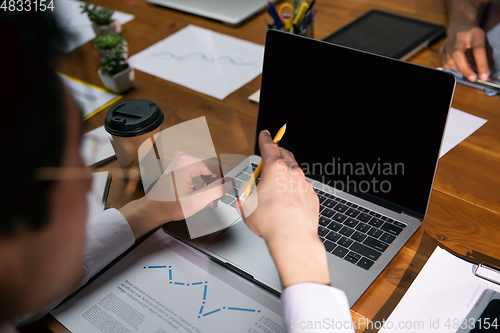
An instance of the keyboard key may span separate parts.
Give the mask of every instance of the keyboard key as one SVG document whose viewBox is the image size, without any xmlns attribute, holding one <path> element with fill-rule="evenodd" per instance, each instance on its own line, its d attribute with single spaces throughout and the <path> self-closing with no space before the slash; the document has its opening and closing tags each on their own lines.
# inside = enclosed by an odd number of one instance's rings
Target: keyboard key
<svg viewBox="0 0 500 333">
<path fill-rule="evenodd" d="M 387 248 L 389 245 L 386 244 L 378 240 L 371 237 L 367 237 L 367 239 L 362 243 L 380 252 L 384 252 Z"/>
<path fill-rule="evenodd" d="M 362 258 L 362 256 L 352 251 L 351 251 L 346 255 L 353 257 L 358 260 Z"/>
<path fill-rule="evenodd" d="M 356 220 L 352 218 L 346 218 L 348 219 L 344 221 L 344 225 L 348 226 L 352 228 L 354 228 L 359 222 Z"/>
<path fill-rule="evenodd" d="M 324 208 L 320 213 L 321 215 L 329 218 L 333 216 L 335 213 L 334 211 L 328 208 Z"/>
<path fill-rule="evenodd" d="M 369 224 L 365 224 L 361 222 L 355 227 L 355 229 L 360 231 L 361 232 L 365 233 L 369 231 L 367 230 L 370 230 L 371 226 L 367 225 Z"/>
<path fill-rule="evenodd" d="M 327 227 L 332 230 L 335 231 L 339 231 L 343 226 L 342 224 L 332 221 Z"/>
<path fill-rule="evenodd" d="M 393 224 L 401 228 L 405 228 L 406 226 L 406 224 L 396 221 L 393 221 Z"/>
<path fill-rule="evenodd" d="M 384 225 L 380 228 L 383 230 L 387 232 L 396 236 L 398 236 L 401 232 L 403 229 L 393 224 L 388 223 L 384 223 Z"/>
<path fill-rule="evenodd" d="M 332 218 L 332 220 L 339 222 L 342 222 L 348 217 L 340 213 L 336 213 Z"/>
<path fill-rule="evenodd" d="M 324 237 L 328 234 L 329 230 L 328 229 L 321 226 L 318 226 L 318 235 Z"/>
<path fill-rule="evenodd" d="M 369 235 L 373 237 L 374 238 L 379 238 L 383 233 L 383 231 L 374 227 L 373 227 L 366 233 Z"/>
<path fill-rule="evenodd" d="M 334 206 L 338 203 L 336 202 L 331 199 L 327 199 L 321 204 L 326 207 L 331 208 L 336 207 Z"/>
<path fill-rule="evenodd" d="M 357 264 L 358 266 L 367 270 L 375 263 L 373 261 L 367 258 L 363 257 L 357 262 Z"/>
<path fill-rule="evenodd" d="M 365 213 L 361 213 L 355 218 L 363 222 L 368 222 L 372 217 L 369 215 Z"/>
<path fill-rule="evenodd" d="M 338 257 L 343 258 L 349 251 L 345 248 L 341 246 L 337 246 L 331 253 L 338 256 Z"/>
<path fill-rule="evenodd" d="M 341 234 L 348 237 L 352 235 L 354 233 L 354 229 L 344 226 L 339 232 Z"/>
<path fill-rule="evenodd" d="M 320 216 L 319 219 L 319 225 L 324 226 L 325 226 L 325 227 L 329 225 L 331 221 L 332 220 L 324 216 Z"/>
<path fill-rule="evenodd" d="M 242 171 L 245 173 L 251 175 L 253 174 L 254 170 L 251 166 L 248 166 L 247 168 Z"/>
<path fill-rule="evenodd" d="M 359 215 L 360 213 L 359 211 L 353 208 L 349 208 L 345 213 L 347 215 L 354 218 L 355 217 Z"/>
<path fill-rule="evenodd" d="M 346 237 L 342 237 L 341 239 L 337 241 L 337 244 L 342 246 L 346 248 L 348 248 L 354 241 Z"/>
<path fill-rule="evenodd" d="M 324 203 L 327 199 L 328 201 L 328 198 L 324 196 L 319 196 L 319 200 L 321 205 L 323 205 L 323 201 Z"/>
<path fill-rule="evenodd" d="M 353 232 L 355 233 L 351 235 L 351 238 L 359 242 L 363 242 L 363 241 L 367 236 L 364 234 L 358 231 L 355 231 L 357 232 Z"/>
<path fill-rule="evenodd" d="M 333 243 L 328 240 L 325 240 L 323 244 L 325 246 L 325 250 L 328 252 L 330 252 L 335 248 L 336 244 Z"/>
<path fill-rule="evenodd" d="M 341 203 L 340 203 L 336 205 L 333 209 L 339 212 L 343 213 L 349 209 L 349 207 Z"/>
<path fill-rule="evenodd" d="M 373 218 L 367 223 L 375 227 L 380 228 L 383 224 L 385 222 L 381 220 L 374 217 L 375 218 Z"/>
<path fill-rule="evenodd" d="M 242 181 L 236 178 L 234 178 L 234 187 L 238 189 L 241 187 Z"/>
<path fill-rule="evenodd" d="M 236 198 L 230 195 L 226 195 L 226 198 L 222 200 L 221 201 L 229 205 L 235 200 L 236 200 Z"/>
<path fill-rule="evenodd" d="M 355 259 L 357 258 L 350 256 L 349 254 L 345 256 L 344 259 L 354 264 L 356 264 L 356 262 L 360 259 Z"/>
<path fill-rule="evenodd" d="M 248 181 L 251 177 L 252 176 L 245 173 L 241 173 L 235 177 L 243 182 Z"/>
<path fill-rule="evenodd" d="M 385 243 L 391 244 L 394 240 L 396 237 L 387 233 L 384 233 L 379 239 L 382 241 L 387 242 Z"/>
<path fill-rule="evenodd" d="M 319 189 L 315 188 L 312 189 L 316 192 L 314 193 L 317 193 L 319 195 L 324 195 L 325 193 L 325 192 Z"/>
<path fill-rule="evenodd" d="M 375 261 L 376 260 L 380 257 L 381 253 L 370 248 L 360 243 L 356 242 L 353 242 L 355 243 L 351 245 L 350 249 L 355 252 Z"/>
<path fill-rule="evenodd" d="M 326 236 L 326 238 L 332 241 L 332 242 L 336 242 L 341 236 L 341 235 L 336 233 L 332 231 L 330 231 Z"/>
</svg>

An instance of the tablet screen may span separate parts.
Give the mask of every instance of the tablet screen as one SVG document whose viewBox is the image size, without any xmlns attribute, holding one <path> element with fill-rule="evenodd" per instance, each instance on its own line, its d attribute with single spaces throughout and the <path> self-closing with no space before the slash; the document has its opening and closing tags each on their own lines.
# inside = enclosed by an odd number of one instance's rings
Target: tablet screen
<svg viewBox="0 0 500 333">
<path fill-rule="evenodd" d="M 325 38 L 324 41 L 398 59 L 401 59 L 422 47 L 427 43 L 444 33 L 445 27 L 388 13 L 372 10 L 354 21 Z"/>
</svg>

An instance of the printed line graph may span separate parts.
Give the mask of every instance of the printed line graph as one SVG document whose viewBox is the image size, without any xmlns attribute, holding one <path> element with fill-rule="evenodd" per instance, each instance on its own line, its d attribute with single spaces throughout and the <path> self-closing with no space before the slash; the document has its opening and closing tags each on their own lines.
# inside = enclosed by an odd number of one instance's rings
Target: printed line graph
<svg viewBox="0 0 500 333">
<path fill-rule="evenodd" d="M 143 269 L 168 269 L 168 280 L 171 285 L 188 287 L 199 286 L 203 286 L 201 302 L 201 306 L 198 312 L 197 310 L 198 318 L 202 318 L 225 310 L 230 311 L 236 311 L 245 313 L 259 313 L 262 311 L 258 309 L 252 309 L 240 307 L 231 306 L 225 307 L 220 307 L 207 311 L 207 307 L 208 287 L 208 281 L 197 281 L 193 282 L 181 281 L 176 281 L 173 277 L 173 270 L 172 266 L 162 265 L 149 265 L 147 266 L 143 266 Z"/>
<path fill-rule="evenodd" d="M 261 74 L 262 70 L 264 50 L 263 46 L 205 29 L 190 25 L 163 39 L 129 58 L 129 65 L 136 69 L 214 97 L 222 100 L 231 93 Z"/>
<path fill-rule="evenodd" d="M 167 52 L 162 52 L 151 54 L 151 56 L 159 60 L 166 59 L 170 59 L 177 60 L 180 62 L 186 62 L 193 61 L 201 59 L 212 64 L 231 64 L 235 66 L 257 66 L 259 65 L 257 61 L 249 62 L 242 59 L 234 59 L 229 56 L 218 56 L 206 55 L 200 52 L 195 52 L 180 56 L 176 56 L 174 53 L 166 51 Z"/>
</svg>

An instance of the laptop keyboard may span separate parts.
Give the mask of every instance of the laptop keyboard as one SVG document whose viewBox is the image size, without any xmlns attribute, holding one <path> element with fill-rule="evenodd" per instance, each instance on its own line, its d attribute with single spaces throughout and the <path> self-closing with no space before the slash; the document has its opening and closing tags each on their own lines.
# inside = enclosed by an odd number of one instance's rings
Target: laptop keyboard
<svg viewBox="0 0 500 333">
<path fill-rule="evenodd" d="M 257 167 L 258 165 L 254 163 L 251 163 L 247 168 L 234 177 L 234 185 L 232 189 L 226 194 L 226 198 L 222 200 L 221 201 L 235 208 L 237 195 L 241 185 L 244 182 L 250 180 L 254 171 Z M 256 182 L 257 184 L 260 178 L 258 178 Z"/>
<path fill-rule="evenodd" d="M 320 212 L 319 219 L 318 234 L 325 247 L 326 251 L 346 260 L 364 269 L 368 270 L 403 230 L 407 225 L 363 207 L 357 205 L 315 188 L 314 189 L 320 201 Z"/>
<path fill-rule="evenodd" d="M 320 202 L 320 208 L 318 234 L 325 247 L 326 251 L 362 268 L 368 270 L 403 230 L 407 226 L 405 224 L 330 194 L 318 189 L 314 188 Z M 226 195 L 222 202 L 235 207 L 237 194 L 242 183 L 249 180 L 258 165 L 252 162 L 247 168 L 234 177 L 234 186 Z"/>
</svg>

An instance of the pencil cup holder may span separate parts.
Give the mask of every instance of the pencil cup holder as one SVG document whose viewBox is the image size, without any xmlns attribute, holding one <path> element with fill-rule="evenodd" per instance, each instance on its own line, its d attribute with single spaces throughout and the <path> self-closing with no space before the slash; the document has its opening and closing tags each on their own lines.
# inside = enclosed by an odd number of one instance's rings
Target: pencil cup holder
<svg viewBox="0 0 500 333">
<path fill-rule="evenodd" d="M 299 35 L 311 38 L 314 38 L 314 21 L 311 21 L 309 25 L 297 33 Z"/>
</svg>

